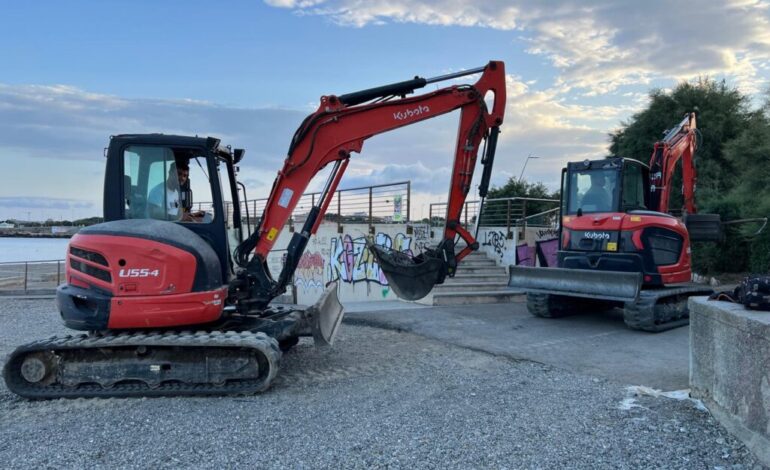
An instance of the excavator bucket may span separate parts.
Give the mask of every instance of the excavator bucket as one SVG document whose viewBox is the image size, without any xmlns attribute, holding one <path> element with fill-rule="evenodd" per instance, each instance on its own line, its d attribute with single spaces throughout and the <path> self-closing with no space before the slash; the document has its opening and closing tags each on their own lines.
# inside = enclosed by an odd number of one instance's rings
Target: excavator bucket
<svg viewBox="0 0 770 470">
<path fill-rule="evenodd" d="M 510 266 L 509 286 L 529 292 L 627 302 L 631 302 L 638 299 L 642 283 L 642 273 L 635 272 L 594 271 L 590 270 L 559 268 L 543 268 L 516 266 Z"/>
<path fill-rule="evenodd" d="M 442 259 L 429 256 L 425 253 L 414 258 L 406 253 L 395 251 L 379 245 L 368 244 L 369 249 L 375 257 L 390 286 L 399 298 L 412 301 L 420 299 L 426 296 L 436 284 L 443 282 L 445 276 L 446 264 Z"/>
<path fill-rule="evenodd" d="M 311 315 L 314 320 L 311 327 L 314 340 L 316 346 L 331 346 L 344 316 L 344 309 L 338 299 L 337 292 L 337 282 L 332 282 L 327 287 L 323 294 L 316 303 L 307 309 L 306 313 Z"/>
</svg>

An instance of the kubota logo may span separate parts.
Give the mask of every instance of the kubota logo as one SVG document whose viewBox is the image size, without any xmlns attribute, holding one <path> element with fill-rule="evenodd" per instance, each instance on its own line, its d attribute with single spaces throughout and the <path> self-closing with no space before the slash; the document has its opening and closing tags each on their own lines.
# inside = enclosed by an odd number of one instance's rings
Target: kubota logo
<svg viewBox="0 0 770 470">
<path fill-rule="evenodd" d="M 609 240 L 610 238 L 610 234 L 606 232 L 585 232 L 584 237 L 585 238 L 597 240 Z"/>
<path fill-rule="evenodd" d="M 159 276 L 159 269 L 151 270 L 148 268 L 131 268 L 129 269 L 121 269 L 119 272 L 119 277 L 124 278 L 134 278 L 155 277 Z"/>
<path fill-rule="evenodd" d="M 430 112 L 430 108 L 425 105 L 420 105 L 412 109 L 408 109 L 404 111 L 400 111 L 392 114 L 395 120 L 403 120 L 424 114 Z"/>
</svg>

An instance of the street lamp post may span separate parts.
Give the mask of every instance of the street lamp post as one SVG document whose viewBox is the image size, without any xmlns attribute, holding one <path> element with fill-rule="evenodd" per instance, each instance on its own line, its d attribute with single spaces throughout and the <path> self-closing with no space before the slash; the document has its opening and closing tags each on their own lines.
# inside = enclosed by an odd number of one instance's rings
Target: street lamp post
<svg viewBox="0 0 770 470">
<path fill-rule="evenodd" d="M 522 181 L 524 172 L 526 168 L 527 164 L 530 159 L 536 159 L 540 158 L 536 156 L 532 156 L 531 152 L 526 159 L 524 164 L 518 181 L 520 182 Z"/>
</svg>

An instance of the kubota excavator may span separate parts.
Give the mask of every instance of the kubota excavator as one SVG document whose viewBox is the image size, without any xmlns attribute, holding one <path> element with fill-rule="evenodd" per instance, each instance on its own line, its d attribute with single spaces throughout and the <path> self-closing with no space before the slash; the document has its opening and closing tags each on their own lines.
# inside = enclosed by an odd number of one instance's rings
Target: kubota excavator
<svg viewBox="0 0 770 470">
<path fill-rule="evenodd" d="M 723 230 L 717 214 L 697 214 L 694 196 L 696 181 L 694 158 L 697 145 L 696 115 L 690 112 L 654 146 L 649 167 L 635 160 L 617 157 L 599 160 L 569 163 L 562 173 L 558 268 L 511 267 L 509 286 L 526 290 L 528 310 L 535 316 L 556 317 L 583 310 L 624 307 L 624 321 L 630 328 L 656 332 L 688 324 L 687 298 L 694 295 L 709 295 L 712 289 L 691 283 L 691 241 L 719 241 Z M 674 170 L 680 160 L 682 169 L 684 205 L 682 220 L 668 213 Z"/>
<path fill-rule="evenodd" d="M 479 245 L 459 223 L 461 210 L 470 188 L 480 145 L 483 139 L 481 197 L 486 195 L 506 99 L 504 63 L 493 61 L 482 67 L 428 79 L 419 78 L 338 96 L 322 96 L 319 108 L 303 121 L 292 138 L 284 165 L 275 180 L 266 207 L 253 232 L 244 238 L 245 187 L 236 181 L 237 166 L 245 151 L 223 145 L 218 139 L 155 134 L 113 136 L 108 147 L 104 193 L 104 223 L 82 229 L 71 239 L 66 259 L 66 283 L 57 289 L 57 304 L 66 327 L 90 333 L 46 339 L 17 347 L 4 366 L 4 379 L 10 391 L 29 398 L 146 396 L 251 393 L 267 389 L 276 375 L 281 354 L 304 336 L 313 336 L 318 346 L 331 344 L 344 314 L 332 282 L 316 304 L 305 310 L 270 306 L 271 301 L 286 290 L 310 237 L 317 231 L 353 152 L 360 152 L 366 138 L 457 110 L 461 112 L 443 241 L 414 258 L 406 259 L 378 246 L 370 246 L 395 292 L 410 300 L 422 297 L 447 276 L 453 276 L 458 263 Z M 270 251 L 312 178 L 331 163 L 331 170 L 320 197 L 316 199 L 300 231 L 292 234 L 281 273 L 274 279 L 266 264 Z M 184 170 L 195 163 L 202 168 L 213 203 L 211 213 L 194 215 Z M 426 85 L 480 73 L 475 84 L 454 85 L 412 97 L 405 96 Z M 225 217 L 227 193 L 232 203 L 232 216 Z M 466 246 L 455 254 L 457 237 L 464 239 Z"/>
</svg>

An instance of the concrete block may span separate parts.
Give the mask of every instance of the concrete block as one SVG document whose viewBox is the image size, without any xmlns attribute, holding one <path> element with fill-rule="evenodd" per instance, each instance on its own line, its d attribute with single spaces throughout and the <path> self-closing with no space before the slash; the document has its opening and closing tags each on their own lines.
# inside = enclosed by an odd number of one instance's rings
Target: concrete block
<svg viewBox="0 0 770 470">
<path fill-rule="evenodd" d="M 745 443 L 764 464 L 770 466 L 770 313 L 747 310 L 740 304 L 708 300 L 704 297 L 693 297 L 689 299 L 690 320 L 690 385 L 692 397 L 701 399 L 725 428 Z"/>
</svg>

